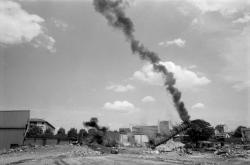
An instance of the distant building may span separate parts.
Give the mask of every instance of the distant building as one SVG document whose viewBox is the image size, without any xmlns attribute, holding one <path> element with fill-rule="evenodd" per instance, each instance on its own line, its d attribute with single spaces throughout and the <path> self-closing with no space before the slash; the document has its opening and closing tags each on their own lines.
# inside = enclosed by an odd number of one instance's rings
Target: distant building
<svg viewBox="0 0 250 165">
<path fill-rule="evenodd" d="M 132 144 L 129 142 L 129 135 L 127 134 L 120 134 L 120 144 L 125 145 L 123 146 L 128 146 Z"/>
<path fill-rule="evenodd" d="M 149 141 L 149 139 L 154 138 L 156 137 L 158 133 L 164 134 L 168 134 L 170 131 L 170 121 L 161 121 L 156 125 L 147 126 L 145 125 L 136 125 L 131 127 L 131 129 L 127 128 L 121 128 L 119 129 L 120 137 L 120 143 L 123 145 L 130 145 L 145 146 Z"/>
<path fill-rule="evenodd" d="M 31 118 L 29 122 L 30 124 L 30 126 L 34 126 L 34 125 L 39 127 L 41 128 L 44 133 L 46 129 L 51 129 L 51 130 L 54 134 L 55 128 L 55 127 L 47 121 L 43 119 L 35 118 Z"/>
<path fill-rule="evenodd" d="M 155 137 L 157 135 L 158 131 L 158 126 L 153 126 L 155 125 L 151 126 L 146 126 L 142 125 L 140 126 L 133 126 L 132 129 L 132 133 L 135 135 L 147 135 L 149 137 Z"/>
<path fill-rule="evenodd" d="M 119 139 L 120 144 L 124 146 L 128 146 L 132 145 L 132 144 L 131 140 L 130 140 L 132 136 L 131 133 L 131 129 L 129 128 L 119 128 L 120 140 Z"/>
<path fill-rule="evenodd" d="M 134 135 L 134 140 L 136 145 L 142 146 L 146 146 L 146 145 L 149 141 L 149 137 L 147 135 L 143 134 L 134 134 L 133 137 Z"/>
<path fill-rule="evenodd" d="M 119 133 L 122 134 L 126 134 L 131 132 L 131 129 L 129 128 L 119 128 Z"/>
<path fill-rule="evenodd" d="M 219 139 L 222 138 L 229 138 L 230 136 L 228 132 L 228 128 L 227 125 L 223 124 L 220 124 L 216 126 L 215 129 L 215 138 Z"/>
<path fill-rule="evenodd" d="M 215 129 L 215 134 L 218 134 L 228 132 L 228 128 L 227 125 L 223 124 L 220 124 L 216 126 Z"/>
<path fill-rule="evenodd" d="M 134 135 L 130 132 L 126 134 L 120 134 L 120 144 L 124 146 L 128 146 L 135 145 L 135 139 Z"/>
<path fill-rule="evenodd" d="M 158 129 L 159 133 L 163 135 L 167 135 L 170 131 L 171 127 L 171 125 L 170 121 L 159 121 L 158 125 Z"/>
<path fill-rule="evenodd" d="M 24 138 L 27 129 L 29 118 L 30 120 L 30 111 L 28 110 L 14 110 L 12 111 L 0 111 L 0 150 L 7 149 L 23 144 Z"/>
</svg>

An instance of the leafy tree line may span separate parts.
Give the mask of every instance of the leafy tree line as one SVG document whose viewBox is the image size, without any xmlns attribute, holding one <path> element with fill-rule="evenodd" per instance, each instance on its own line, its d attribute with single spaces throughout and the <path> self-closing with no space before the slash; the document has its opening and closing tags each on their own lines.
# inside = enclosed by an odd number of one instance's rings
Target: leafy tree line
<svg viewBox="0 0 250 165">
<path fill-rule="evenodd" d="M 103 127 L 98 125 L 98 118 L 92 117 L 89 121 L 83 122 L 83 126 L 88 130 L 82 129 L 81 128 L 78 132 L 76 128 L 71 128 L 67 131 L 63 128 L 62 127 L 58 129 L 56 134 L 54 135 L 52 131 L 53 130 L 48 129 L 43 132 L 40 126 L 31 126 L 28 131 L 26 135 L 26 137 L 31 137 L 36 138 L 40 137 L 49 138 L 57 138 L 58 140 L 62 139 L 66 139 L 76 141 L 81 144 L 85 142 L 88 144 L 92 144 L 95 143 L 107 146 L 115 146 L 118 144 L 119 138 L 119 133 L 116 131 L 109 131 L 107 127 Z"/>
<path fill-rule="evenodd" d="M 87 136 L 87 131 L 84 129 L 80 129 L 78 133 L 76 128 L 72 128 L 66 133 L 65 129 L 61 127 L 61 129 L 60 127 L 55 135 L 51 129 L 47 129 L 43 132 L 42 128 L 38 126 L 35 126 L 31 125 L 26 135 L 26 137 L 51 137 L 64 138 L 68 138 L 72 140 L 74 140 L 81 139 L 81 140 Z"/>
<path fill-rule="evenodd" d="M 63 128 L 62 127 L 58 129 L 57 133 L 54 135 L 52 131 L 53 130 L 48 129 L 43 132 L 40 126 L 31 126 L 28 131 L 26 135 L 26 137 L 46 137 L 50 138 L 51 137 L 61 139 L 66 139 L 70 140 L 77 141 L 81 144 L 85 142 L 88 144 L 94 144 L 94 143 L 103 145 L 108 146 L 115 146 L 118 144 L 119 138 L 119 133 L 116 131 L 111 131 L 106 127 L 99 126 L 98 121 L 99 123 L 98 118 L 92 117 L 89 121 L 83 122 L 83 126 L 87 129 L 80 129 L 78 132 L 76 128 L 72 128 L 67 131 Z M 209 139 L 214 137 L 215 130 L 216 129 L 220 131 L 221 132 L 225 132 L 221 129 L 224 128 L 219 125 L 214 128 L 211 126 L 209 122 L 199 119 L 191 121 L 191 125 L 189 129 L 184 132 L 184 135 L 188 135 L 188 141 L 189 141 L 197 145 L 199 141 L 204 141 L 209 140 Z M 242 138 L 241 130 L 247 127 L 241 126 L 240 126 L 232 133 L 232 137 Z"/>
</svg>

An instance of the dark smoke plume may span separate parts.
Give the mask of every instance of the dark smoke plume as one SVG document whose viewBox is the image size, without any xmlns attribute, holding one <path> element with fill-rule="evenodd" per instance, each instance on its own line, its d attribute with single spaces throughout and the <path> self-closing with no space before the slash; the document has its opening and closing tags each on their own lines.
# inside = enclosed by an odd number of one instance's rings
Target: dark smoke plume
<svg viewBox="0 0 250 165">
<path fill-rule="evenodd" d="M 111 26 L 117 29 L 120 29 L 124 34 L 126 38 L 130 43 L 132 52 L 135 54 L 135 53 L 139 55 L 141 59 L 148 61 L 153 65 L 154 70 L 163 74 L 165 78 L 165 84 L 166 88 L 170 93 L 172 96 L 173 101 L 181 119 L 185 122 L 189 122 L 189 120 L 190 116 L 189 116 L 184 104 L 181 100 L 181 92 L 175 87 L 174 86 L 176 82 L 173 73 L 168 71 L 166 67 L 160 63 L 161 61 L 160 57 L 154 52 L 147 49 L 140 41 L 136 40 L 133 33 L 134 31 L 134 27 L 133 23 L 130 18 L 127 17 L 124 11 L 124 9 L 127 5 L 126 1 L 122 0 L 115 0 L 117 1 L 109 0 L 93 0 L 93 3 L 95 7 L 95 10 L 103 15 Z"/>
<path fill-rule="evenodd" d="M 100 127 L 98 124 L 98 119 L 96 117 L 92 117 L 90 120 L 90 121 L 85 122 L 82 124 L 86 127 L 89 127 L 94 128 L 99 131 L 106 132 L 107 130 L 107 128 L 105 127 Z"/>
<path fill-rule="evenodd" d="M 84 126 L 90 128 L 88 131 L 88 140 L 87 140 L 89 144 L 94 143 L 103 144 L 104 138 L 106 133 L 108 129 L 107 127 L 102 127 L 98 125 L 98 118 L 94 117 L 93 117 L 89 120 L 91 121 L 83 122 L 83 124 Z"/>
</svg>

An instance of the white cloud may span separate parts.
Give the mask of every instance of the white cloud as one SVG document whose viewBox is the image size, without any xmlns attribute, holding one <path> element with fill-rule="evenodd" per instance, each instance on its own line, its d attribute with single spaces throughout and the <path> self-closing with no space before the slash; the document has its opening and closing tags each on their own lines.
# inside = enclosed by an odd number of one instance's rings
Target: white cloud
<svg viewBox="0 0 250 165">
<path fill-rule="evenodd" d="M 144 99 L 143 97 L 141 101 L 144 102 L 155 102 L 155 98 L 151 96 L 145 96 Z"/>
<path fill-rule="evenodd" d="M 106 87 L 107 90 L 111 90 L 115 92 L 124 92 L 131 91 L 135 89 L 135 87 L 129 84 L 125 85 L 111 85 Z"/>
<path fill-rule="evenodd" d="M 190 108 L 195 109 L 201 109 L 205 108 L 205 105 L 202 103 L 197 103 L 195 104 Z"/>
<path fill-rule="evenodd" d="M 142 69 L 135 72 L 134 73 L 132 79 L 140 80 L 141 81 L 146 82 L 153 85 L 162 85 L 163 82 L 162 75 L 154 72 L 153 69 L 152 65 L 151 64 L 147 64 L 145 65 L 141 68 Z"/>
<path fill-rule="evenodd" d="M 122 112 L 131 112 L 136 110 L 135 106 L 131 103 L 127 101 L 115 101 L 112 103 L 109 102 L 105 103 L 103 108 L 107 110 L 112 110 Z"/>
<path fill-rule="evenodd" d="M 212 81 L 207 78 L 208 77 L 203 76 L 199 76 L 197 73 L 182 67 L 170 61 L 166 61 L 168 62 L 160 62 L 171 72 L 173 72 L 176 79 L 176 83 L 177 87 L 182 88 L 189 89 L 187 88 L 192 88 L 209 84 Z M 139 80 L 154 85 L 163 85 L 164 81 L 162 75 L 153 71 L 153 67 L 151 64 L 147 64 L 143 66 L 141 70 L 137 71 L 133 74 L 133 79 Z"/>
<path fill-rule="evenodd" d="M 250 13 L 245 13 L 244 16 L 233 21 L 233 23 L 239 23 L 243 24 L 249 22 L 250 22 Z"/>
<path fill-rule="evenodd" d="M 184 47 L 186 43 L 186 41 L 180 38 L 175 39 L 170 41 L 161 42 L 157 44 L 160 46 L 166 46 L 166 47 L 170 46 L 175 45 L 179 47 Z"/>
<path fill-rule="evenodd" d="M 0 20 L 1 24 L 0 29 L 0 43 L 8 45 L 13 44 L 17 44 L 26 43 L 34 41 L 35 46 L 38 47 L 36 46 L 44 47 L 50 50 L 54 51 L 55 49 L 53 48 L 55 41 L 52 37 L 48 36 L 45 32 L 45 28 L 41 25 L 44 21 L 44 19 L 39 16 L 34 14 L 30 14 L 23 9 L 22 8 L 18 3 L 12 1 L 6 0 L 2 1 L 0 1 Z"/>
<path fill-rule="evenodd" d="M 250 4 L 248 0 L 239 0 L 241 1 L 235 0 L 188 0 L 186 1 L 190 3 L 199 9 L 202 13 L 211 12 L 219 12 L 223 15 L 226 16 L 230 16 L 237 12 L 240 9 L 245 7 L 245 6 Z"/>
<path fill-rule="evenodd" d="M 245 89 L 250 87 L 250 81 L 244 81 L 246 82 L 242 82 L 235 84 L 232 86 L 235 90 L 240 91 L 244 90 Z"/>
</svg>

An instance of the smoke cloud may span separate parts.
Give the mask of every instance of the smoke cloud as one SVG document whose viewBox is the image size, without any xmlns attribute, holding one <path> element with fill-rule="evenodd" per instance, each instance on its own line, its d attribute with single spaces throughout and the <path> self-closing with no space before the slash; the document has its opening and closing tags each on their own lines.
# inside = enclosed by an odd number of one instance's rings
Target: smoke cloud
<svg viewBox="0 0 250 165">
<path fill-rule="evenodd" d="M 123 0 L 118 0 L 114 1 L 110 0 L 94 0 L 93 3 L 96 11 L 100 13 L 107 19 L 108 23 L 109 24 L 116 29 L 117 29 L 121 30 L 124 34 L 126 38 L 130 43 L 132 52 L 139 55 L 141 59 L 148 61 L 152 64 L 155 71 L 158 72 L 162 73 L 165 78 L 165 83 L 166 89 L 171 95 L 175 106 L 178 112 L 181 119 L 185 122 L 189 122 L 190 117 L 186 108 L 184 104 L 181 100 L 181 92 L 174 86 L 176 82 L 173 73 L 168 71 L 166 67 L 160 63 L 161 61 L 160 57 L 154 52 L 147 49 L 140 41 L 136 40 L 136 39 L 133 33 L 134 33 L 134 25 L 132 21 L 129 17 L 127 17 L 124 11 L 125 7 L 127 6 L 127 2 Z"/>
</svg>

